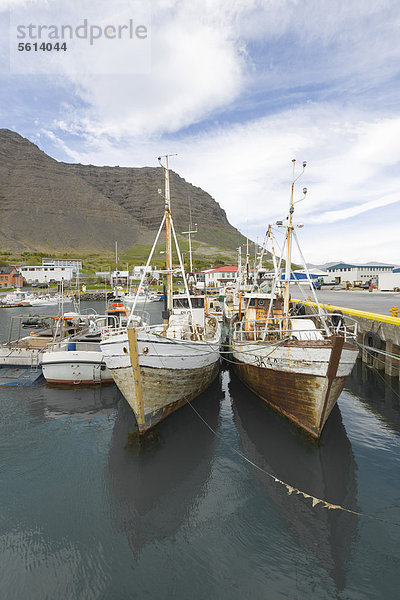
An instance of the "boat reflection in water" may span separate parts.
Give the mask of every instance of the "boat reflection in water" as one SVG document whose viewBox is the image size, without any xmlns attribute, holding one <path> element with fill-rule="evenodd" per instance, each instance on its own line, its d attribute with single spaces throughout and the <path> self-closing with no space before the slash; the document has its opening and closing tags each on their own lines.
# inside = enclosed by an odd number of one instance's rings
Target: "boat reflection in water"
<svg viewBox="0 0 400 600">
<path fill-rule="evenodd" d="M 266 471 L 292 486 L 315 497 L 356 510 L 356 492 L 355 463 L 350 443 L 343 425 L 339 407 L 335 406 L 327 423 L 318 445 L 314 441 L 305 439 L 303 435 L 268 407 L 264 405 L 243 385 L 235 380 L 230 383 L 233 417 L 240 439 L 241 449 L 247 458 Z M 296 546 L 295 550 L 307 556 L 310 552 L 332 579 L 338 590 L 343 590 L 346 583 L 346 567 L 349 562 L 352 543 L 357 533 L 357 517 L 343 511 L 326 509 L 319 505 L 312 507 L 311 500 L 295 494 L 289 495 L 286 487 L 254 468 L 254 475 L 259 481 L 265 494 L 275 509 Z"/>
<path fill-rule="evenodd" d="M 132 432 L 137 432 L 137 424 L 133 413 L 127 402 L 123 398 L 119 404 L 111 441 L 108 464 L 110 489 L 118 504 L 118 509 L 113 511 L 111 518 L 115 520 L 116 527 L 126 535 L 133 554 L 138 555 L 148 543 L 173 536 L 188 518 L 197 501 L 205 494 L 217 443 L 217 439 L 189 405 L 176 412 L 173 419 L 166 419 L 157 425 L 152 434 L 156 439 L 145 442 L 143 447 L 128 442 Z M 206 392 L 190 403 L 215 431 L 219 426 L 220 403 L 222 394 L 218 378 Z"/>
<path fill-rule="evenodd" d="M 67 415 L 75 415 L 77 419 L 107 413 L 112 413 L 121 398 L 121 394 L 115 385 L 104 386 L 80 387 L 56 388 L 47 386 L 44 389 L 44 393 L 40 393 L 35 405 L 40 401 L 43 405 L 43 413 L 45 417 L 52 419 L 58 418 Z"/>
<path fill-rule="evenodd" d="M 351 392 L 364 406 L 368 411 L 373 413 L 381 423 L 383 421 L 384 427 L 398 434 L 400 433 L 400 404 L 399 400 L 400 388 L 400 383 L 397 378 L 385 376 L 384 374 L 377 374 L 376 370 L 366 365 L 360 360 L 358 360 L 351 375 L 347 380 L 345 388 Z"/>
</svg>

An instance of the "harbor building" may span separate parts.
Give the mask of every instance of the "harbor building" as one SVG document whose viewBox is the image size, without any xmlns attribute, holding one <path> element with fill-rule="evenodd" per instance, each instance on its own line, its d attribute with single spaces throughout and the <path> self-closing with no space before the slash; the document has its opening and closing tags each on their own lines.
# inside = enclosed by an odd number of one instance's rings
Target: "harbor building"
<svg viewBox="0 0 400 600">
<path fill-rule="evenodd" d="M 343 263 L 338 263 L 327 268 L 328 273 L 330 273 L 338 284 L 350 282 L 353 285 L 361 285 L 370 282 L 377 286 L 378 284 L 378 276 L 383 273 L 391 273 L 395 266 L 383 265 L 359 265 Z"/>
</svg>

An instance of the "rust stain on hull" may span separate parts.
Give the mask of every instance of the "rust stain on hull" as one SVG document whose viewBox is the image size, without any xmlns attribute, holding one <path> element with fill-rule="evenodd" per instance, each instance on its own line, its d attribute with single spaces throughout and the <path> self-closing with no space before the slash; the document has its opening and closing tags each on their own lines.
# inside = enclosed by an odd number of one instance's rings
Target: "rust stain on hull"
<svg viewBox="0 0 400 600">
<path fill-rule="evenodd" d="M 325 423 L 344 386 L 345 377 L 335 377 L 331 379 L 329 389 L 327 389 L 327 378 L 322 376 L 309 375 L 302 373 L 280 371 L 252 365 L 238 361 L 235 365 L 235 369 L 239 377 L 247 387 L 277 411 L 287 417 L 314 437 L 319 438 Z"/>
</svg>

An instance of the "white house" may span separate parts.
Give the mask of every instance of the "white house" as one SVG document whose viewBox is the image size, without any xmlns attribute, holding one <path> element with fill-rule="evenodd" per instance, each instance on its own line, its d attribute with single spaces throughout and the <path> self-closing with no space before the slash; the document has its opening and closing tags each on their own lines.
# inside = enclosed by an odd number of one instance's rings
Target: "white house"
<svg viewBox="0 0 400 600">
<path fill-rule="evenodd" d="M 40 265 L 34 266 L 28 265 L 30 266 L 20 266 L 20 272 L 28 283 L 42 283 L 59 282 L 63 279 L 65 281 L 70 281 L 75 277 L 76 271 L 76 266 L 46 266 Z"/>
<path fill-rule="evenodd" d="M 111 272 L 110 283 L 112 286 L 119 285 L 127 285 L 129 281 L 129 271 L 125 270 L 119 270 L 115 271 L 115 270 Z"/>
<path fill-rule="evenodd" d="M 146 266 L 147 265 L 142 265 L 140 266 L 134 266 L 133 270 L 132 279 L 135 280 L 140 280 L 145 270 Z M 156 266 L 149 266 L 148 276 L 152 277 L 157 280 L 160 279 L 160 273 L 157 269 Z"/>
</svg>

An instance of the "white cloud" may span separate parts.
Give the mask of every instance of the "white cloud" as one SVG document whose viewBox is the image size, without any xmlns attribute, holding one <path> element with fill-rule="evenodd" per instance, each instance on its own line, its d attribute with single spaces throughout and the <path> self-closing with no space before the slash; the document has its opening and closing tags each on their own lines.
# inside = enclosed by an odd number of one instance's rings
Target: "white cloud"
<svg viewBox="0 0 400 600">
<path fill-rule="evenodd" d="M 364 234 L 357 237 L 357 219 L 363 218 L 364 225 L 374 230 L 375 246 L 379 246 L 379 234 L 383 236 L 376 260 L 385 260 L 389 236 L 382 233 L 393 227 L 392 252 L 400 258 L 399 236 L 393 233 L 398 230 L 400 177 L 395 166 L 400 153 L 400 119 L 389 116 L 379 119 L 369 113 L 328 105 L 309 105 L 277 115 L 261 118 L 245 124 L 217 128 L 197 134 L 165 139 L 147 139 L 138 147 L 136 138 L 127 139 L 123 148 L 114 146 L 110 140 L 95 151 L 79 155 L 79 161 L 98 164 L 143 165 L 156 165 L 155 156 L 165 152 L 177 152 L 178 156 L 171 161 L 171 167 L 191 182 L 208 191 L 226 211 L 230 221 L 254 239 L 261 239 L 268 224 L 287 215 L 290 197 L 291 159 L 296 156 L 300 170 L 302 160 L 309 161 L 305 173 L 299 181 L 295 198 L 301 198 L 303 185 L 308 187 L 307 199 L 296 206 L 296 220 L 306 225 L 300 236 L 306 240 L 312 231 L 309 260 L 318 260 L 314 252 L 328 252 L 328 240 L 334 255 L 339 244 L 342 252 L 346 248 L 354 255 L 366 253 L 371 249 L 371 240 Z M 379 228 L 376 224 L 376 209 L 386 206 L 392 211 L 393 220 Z M 350 221 L 353 225 L 342 239 L 343 225 Z M 335 261 L 335 255 L 323 259 Z"/>
<path fill-rule="evenodd" d="M 380 241 L 380 259 L 391 250 L 400 255 L 394 224 L 373 224 L 378 208 L 400 218 L 397 199 L 399 179 L 396 167 L 400 149 L 400 120 L 397 103 L 390 104 L 390 98 L 397 95 L 397 84 L 393 84 L 400 57 L 398 38 L 399 7 L 393 0 L 338 1 L 334 3 L 321 0 L 206 0 L 199 2 L 184 0 L 153 0 L 152 5 L 152 68 L 149 74 L 116 77 L 80 74 L 74 55 L 67 59 L 64 82 L 71 92 L 55 110 L 52 122 L 38 115 L 40 131 L 71 160 L 96 164 L 155 165 L 155 156 L 169 152 L 179 152 L 171 167 L 190 181 L 211 193 L 227 212 L 232 223 L 260 238 L 267 224 L 286 215 L 290 192 L 291 158 L 310 162 L 300 184 L 309 187 L 308 199 L 296 207 L 296 216 L 310 225 L 311 238 L 304 229 L 306 249 L 336 252 L 339 243 L 342 256 L 358 243 L 353 255 L 368 253 L 368 242 L 357 232 L 357 222 L 370 223 Z M 103 16 L 114 13 L 116 4 L 99 1 L 92 10 Z M 53 1 L 62 16 L 77 4 Z M 99 46 L 98 63 L 103 63 L 107 49 Z M 131 56 L 118 54 L 118 61 L 128 64 Z M 49 97 L 56 81 L 47 81 Z M 351 236 L 345 225 L 352 224 L 355 234 Z M 118 0 L 118 7 L 130 3 Z M 313 89 L 323 90 L 317 97 Z"/>
<path fill-rule="evenodd" d="M 79 62 L 85 58 L 71 54 L 66 62 L 66 74 L 76 87 L 76 93 L 84 103 L 78 114 L 71 110 L 64 120 L 64 128 L 72 132 L 77 132 L 88 137 L 111 136 L 118 139 L 126 135 L 151 135 L 176 131 L 206 117 L 214 111 L 231 102 L 239 93 L 243 84 L 244 65 L 239 44 L 231 35 L 229 24 L 224 27 L 215 24 L 212 18 L 205 18 L 203 7 L 171 0 L 168 4 L 154 2 L 151 33 L 152 49 L 151 71 L 138 75 L 125 76 L 93 75 L 82 73 Z M 115 69 L 126 70 L 132 59 L 128 50 L 123 56 L 120 52 L 115 58 Z M 100 69 L 108 57 L 109 47 L 104 44 L 98 48 L 97 61 Z"/>
</svg>

